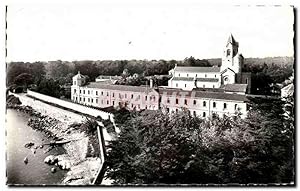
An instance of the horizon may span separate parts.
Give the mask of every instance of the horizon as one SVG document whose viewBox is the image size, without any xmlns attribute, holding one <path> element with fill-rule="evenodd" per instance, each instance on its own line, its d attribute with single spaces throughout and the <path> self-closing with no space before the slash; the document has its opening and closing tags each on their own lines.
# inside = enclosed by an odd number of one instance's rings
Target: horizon
<svg viewBox="0 0 300 191">
<path fill-rule="evenodd" d="M 7 19 L 7 62 L 21 60 L 28 62 L 51 60 L 158 60 L 181 60 L 192 55 L 196 59 L 218 58 L 222 56 L 230 32 L 240 44 L 239 52 L 246 57 L 294 56 L 294 47 L 293 43 L 294 33 L 293 27 L 294 21 L 293 6 L 267 6 L 263 7 L 255 6 L 202 6 L 198 4 L 170 5 L 166 6 L 154 4 L 147 7 L 139 4 L 127 5 L 117 5 L 99 4 L 100 6 L 28 6 L 13 5 L 8 6 Z"/>
<path fill-rule="evenodd" d="M 127 59 L 109 60 L 93 60 L 89 59 L 81 60 L 62 60 L 58 59 L 58 60 L 38 61 L 14 61 L 6 62 L 7 64 L 12 63 L 22 62 L 27 63 L 44 62 L 46 63 L 51 62 L 61 61 L 62 62 L 75 62 L 90 61 L 94 62 L 99 61 L 134 61 L 132 60 L 141 61 L 158 61 L 162 60 L 167 61 L 173 61 L 171 60 L 178 61 L 184 61 L 184 59 L 181 59 L 182 60 L 176 59 L 141 59 Z M 293 56 L 275 56 L 269 57 L 269 56 L 267 57 L 244 57 L 244 59 L 259 59 L 276 58 L 290 58 L 295 59 L 295 57 Z M 195 58 L 193 59 L 198 60 L 208 60 L 219 59 L 223 59 L 221 58 L 206 58 L 202 59 L 193 57 Z M 190 56 L 188 57 L 184 58 L 189 58 L 194 56 Z"/>
</svg>

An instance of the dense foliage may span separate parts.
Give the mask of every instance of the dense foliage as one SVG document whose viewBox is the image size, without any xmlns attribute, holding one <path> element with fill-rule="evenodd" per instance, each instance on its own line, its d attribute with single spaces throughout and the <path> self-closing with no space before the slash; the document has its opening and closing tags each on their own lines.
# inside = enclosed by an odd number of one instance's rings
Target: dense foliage
<svg viewBox="0 0 300 191">
<path fill-rule="evenodd" d="M 213 183 L 219 184 L 228 183 L 290 183 L 294 181 L 293 126 L 284 118 L 282 107 L 283 103 L 279 100 L 260 100 L 252 100 L 251 109 L 247 118 L 233 117 L 215 118 L 208 121 L 192 116 L 185 112 L 170 115 L 157 111 L 146 111 L 127 115 L 127 120 L 122 119 L 120 124 L 121 131 L 117 139 L 110 142 L 108 156 L 108 168 L 107 177 L 113 179 L 115 184 L 159 184 L 196 183 L 200 184 Z"/>
<path fill-rule="evenodd" d="M 96 61 L 88 61 L 90 60 L 68 62 L 59 60 L 57 61 L 27 63 L 19 62 L 12 62 L 7 64 L 7 85 L 9 86 L 14 85 L 26 87 L 31 84 L 36 84 L 43 79 L 52 79 L 58 82 L 60 86 L 70 85 L 73 76 L 79 71 L 84 75 L 88 76 L 90 81 L 95 81 L 95 78 L 102 75 L 122 76 L 122 79 L 118 81 L 118 84 L 135 85 L 145 85 L 147 82 L 146 76 L 162 75 L 165 77 L 158 77 L 154 79 L 156 85 L 167 85 L 168 76 L 168 71 L 173 68 L 176 64 L 179 66 L 198 66 L 200 67 L 218 65 L 219 67 L 221 63 L 221 59 L 212 59 L 204 60 L 196 59 L 193 57 L 188 57 L 181 61 L 171 60 L 118 60 L 114 61 L 110 60 Z M 273 94 L 276 83 L 281 83 L 293 74 L 293 58 L 289 57 L 275 57 L 273 58 L 245 58 L 245 62 L 243 72 L 252 72 L 252 94 Z M 137 73 L 139 77 L 135 78 L 129 77 L 133 75 Z"/>
</svg>

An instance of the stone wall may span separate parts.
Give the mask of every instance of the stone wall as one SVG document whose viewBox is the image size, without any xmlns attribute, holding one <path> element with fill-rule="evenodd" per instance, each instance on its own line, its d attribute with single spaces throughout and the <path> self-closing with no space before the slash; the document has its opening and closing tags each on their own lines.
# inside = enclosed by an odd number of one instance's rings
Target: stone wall
<svg viewBox="0 0 300 191">
<path fill-rule="evenodd" d="M 86 106 L 71 102 L 63 100 L 49 96 L 35 92 L 34 91 L 28 90 L 27 93 L 29 95 L 36 98 L 44 101 L 47 102 L 59 105 L 60 106 L 71 109 L 78 112 L 90 115 L 95 117 L 100 116 L 104 119 L 114 118 L 112 117 L 114 116 L 110 113 L 96 109 Z"/>
</svg>

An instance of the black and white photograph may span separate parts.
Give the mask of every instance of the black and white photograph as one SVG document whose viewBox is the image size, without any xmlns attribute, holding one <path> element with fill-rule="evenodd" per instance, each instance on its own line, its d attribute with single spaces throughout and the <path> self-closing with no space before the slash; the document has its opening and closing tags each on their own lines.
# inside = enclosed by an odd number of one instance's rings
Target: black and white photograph
<svg viewBox="0 0 300 191">
<path fill-rule="evenodd" d="M 142 3 L 96 4 L 10 4 L 5 7 L 6 92 L 5 137 L 5 167 L 0 173 L 6 173 L 6 186 L 11 187 L 36 186 L 144 186 L 148 187 L 163 186 L 213 187 L 218 186 L 265 186 L 292 187 L 296 186 L 295 121 L 295 80 L 296 76 L 295 39 L 296 7 L 292 5 L 208 5 L 176 3 L 172 4 Z"/>
</svg>

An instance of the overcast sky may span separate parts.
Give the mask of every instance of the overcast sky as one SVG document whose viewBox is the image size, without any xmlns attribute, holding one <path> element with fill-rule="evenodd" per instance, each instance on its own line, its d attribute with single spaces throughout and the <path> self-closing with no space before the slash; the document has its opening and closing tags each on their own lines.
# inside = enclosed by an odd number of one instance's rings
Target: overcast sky
<svg viewBox="0 0 300 191">
<path fill-rule="evenodd" d="M 237 7 L 229 6 L 211 7 L 196 5 L 170 5 L 166 6 L 160 5 L 147 6 L 143 5 L 106 5 L 82 6 L 77 5 L 71 6 L 55 5 L 41 6 L 9 6 L 7 18 L 8 26 L 8 39 L 7 46 L 8 54 L 7 61 L 26 61 L 71 60 L 136 59 L 176 59 L 180 60 L 190 56 L 201 59 L 210 58 L 220 58 L 230 32 L 240 44 L 239 52 L 246 57 L 293 56 L 293 24 L 294 20 L 292 7 Z"/>
</svg>

